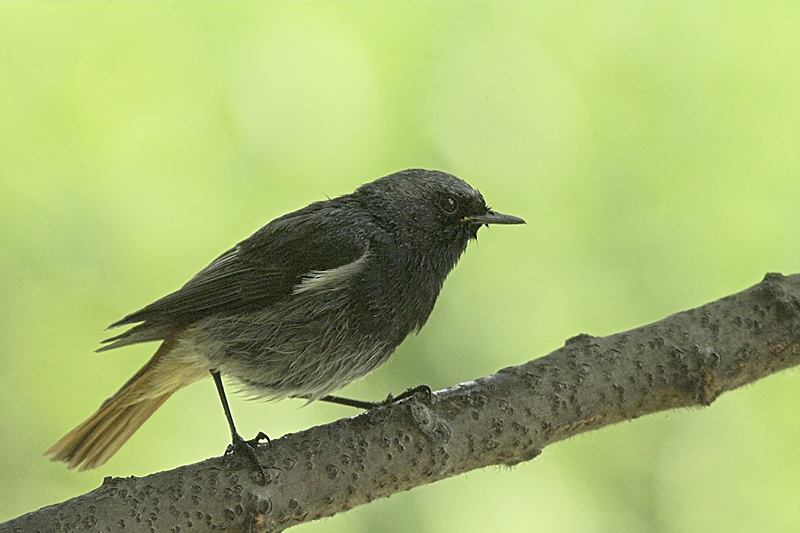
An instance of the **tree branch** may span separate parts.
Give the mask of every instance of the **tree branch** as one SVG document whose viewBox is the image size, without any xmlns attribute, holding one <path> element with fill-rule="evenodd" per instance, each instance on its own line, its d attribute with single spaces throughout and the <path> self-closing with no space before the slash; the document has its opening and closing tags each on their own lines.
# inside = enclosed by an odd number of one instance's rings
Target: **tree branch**
<svg viewBox="0 0 800 533">
<path fill-rule="evenodd" d="M 800 363 L 800 275 L 768 274 L 762 283 L 737 294 L 633 330 L 601 338 L 580 334 L 549 355 L 439 392 L 429 399 L 423 394 L 355 416 L 283 437 L 259 448 L 258 455 L 269 477 L 265 487 L 250 475 L 247 466 L 225 456 L 139 478 L 106 478 L 98 489 L 65 502 L 46 507 L 0 525 L 0 531 L 61 531 L 90 525 L 103 530 L 124 527 L 126 531 L 173 531 L 216 527 L 234 531 L 280 531 L 298 523 L 333 515 L 379 498 L 489 465 L 511 465 L 534 458 L 549 444 L 617 422 L 680 407 L 710 405 L 720 394 Z"/>
</svg>

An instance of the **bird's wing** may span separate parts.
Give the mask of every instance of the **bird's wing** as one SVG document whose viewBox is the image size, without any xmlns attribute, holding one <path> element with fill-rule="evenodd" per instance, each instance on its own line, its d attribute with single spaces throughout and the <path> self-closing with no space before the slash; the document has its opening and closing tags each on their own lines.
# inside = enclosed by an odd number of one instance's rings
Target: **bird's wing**
<svg viewBox="0 0 800 533">
<path fill-rule="evenodd" d="M 368 253 L 368 240 L 356 231 L 352 220 L 345 220 L 338 210 L 322 209 L 318 203 L 280 218 L 259 230 L 252 236 L 221 255 L 178 290 L 133 313 L 110 325 L 109 328 L 138 323 L 135 327 L 120 335 L 106 340 L 103 350 L 134 343 L 161 339 L 169 331 L 215 313 L 232 314 L 258 310 L 296 293 L 328 287 L 333 282 L 343 281 L 358 272 L 365 263 Z"/>
</svg>

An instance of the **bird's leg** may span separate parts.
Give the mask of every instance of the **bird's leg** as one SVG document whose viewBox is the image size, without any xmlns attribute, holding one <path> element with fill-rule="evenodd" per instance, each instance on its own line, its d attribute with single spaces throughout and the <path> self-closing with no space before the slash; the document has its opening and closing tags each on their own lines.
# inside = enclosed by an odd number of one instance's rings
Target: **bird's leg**
<svg viewBox="0 0 800 533">
<path fill-rule="evenodd" d="M 383 402 L 375 402 L 358 400 L 332 395 L 326 395 L 326 396 L 319 398 L 318 401 L 326 402 L 341 405 L 347 406 L 359 409 L 367 410 L 383 405 Z"/>
<path fill-rule="evenodd" d="M 424 393 L 427 397 L 427 403 L 432 403 L 433 394 L 429 386 L 425 385 L 420 385 L 408 389 L 396 397 L 391 392 L 384 401 L 374 402 L 357 400 L 331 395 L 327 395 L 317 400 L 356 408 L 366 410 L 394 403 L 410 397 L 419 392 Z"/>
<path fill-rule="evenodd" d="M 232 442 L 226 451 L 226 455 L 232 455 L 236 454 L 243 455 L 252 465 L 261 478 L 261 485 L 266 485 L 267 477 L 255 453 L 254 447 L 264 438 L 269 439 L 265 434 L 261 432 L 251 441 L 247 441 L 239 435 L 235 427 L 227 399 L 224 390 L 221 377 L 219 371 L 215 370 L 211 370 L 210 372 L 214 380 L 231 433 Z"/>
</svg>

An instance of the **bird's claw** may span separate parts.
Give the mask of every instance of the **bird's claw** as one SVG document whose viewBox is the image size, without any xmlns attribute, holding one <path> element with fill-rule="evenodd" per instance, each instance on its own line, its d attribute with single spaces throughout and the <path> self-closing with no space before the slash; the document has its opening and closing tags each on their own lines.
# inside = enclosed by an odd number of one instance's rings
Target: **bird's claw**
<svg viewBox="0 0 800 533">
<path fill-rule="evenodd" d="M 271 440 L 268 435 L 261 431 L 259 431 L 257 435 L 252 439 L 246 442 L 252 447 L 256 447 L 261 444 L 265 442 L 268 444 L 271 444 Z"/>
<path fill-rule="evenodd" d="M 418 393 L 421 393 L 425 396 L 423 401 L 429 405 L 433 403 L 435 397 L 430 387 L 423 384 L 408 389 L 396 397 L 391 392 L 381 404 L 386 405 L 406 399 L 414 396 Z"/>
</svg>

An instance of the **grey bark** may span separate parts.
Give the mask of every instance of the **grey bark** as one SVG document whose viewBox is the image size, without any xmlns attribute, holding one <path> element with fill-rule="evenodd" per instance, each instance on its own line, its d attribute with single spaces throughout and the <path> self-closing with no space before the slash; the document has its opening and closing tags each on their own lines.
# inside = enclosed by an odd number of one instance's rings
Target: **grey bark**
<svg viewBox="0 0 800 533">
<path fill-rule="evenodd" d="M 215 529 L 233 531 L 280 531 L 296 524 L 336 514 L 381 497 L 490 465 L 512 465 L 535 458 L 549 444 L 615 423 L 663 410 L 711 404 L 720 394 L 800 363 L 800 275 L 768 274 L 762 283 L 734 295 L 633 330 L 601 338 L 582 334 L 568 340 L 563 347 L 545 356 L 480 379 L 443 390 L 428 398 L 423 394 L 355 416 L 284 437 L 259 447 L 258 455 L 269 477 L 266 486 L 260 486 L 247 465 L 226 456 L 139 478 L 107 478 L 95 491 L 0 524 L 0 531 L 60 531 L 92 529 L 98 531 L 198 531 Z"/>
</svg>

